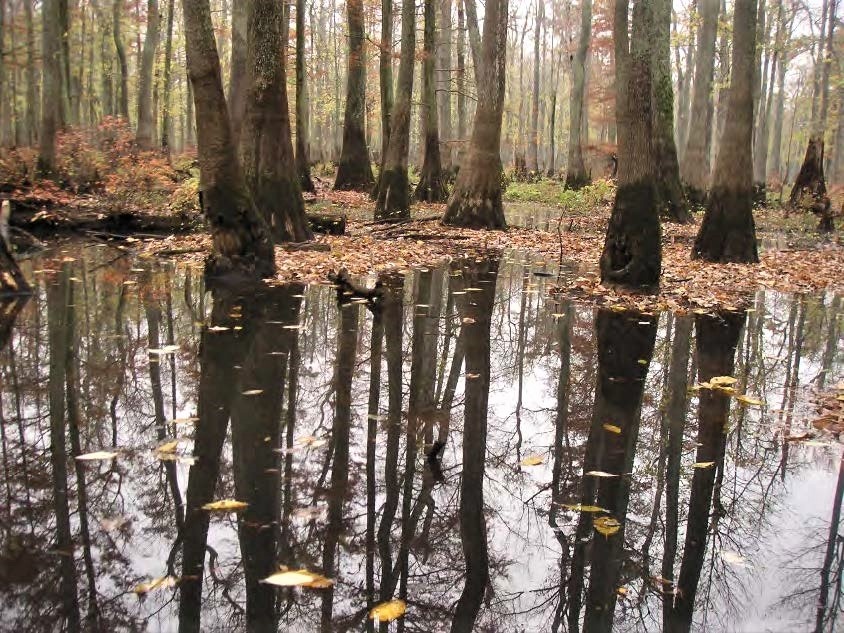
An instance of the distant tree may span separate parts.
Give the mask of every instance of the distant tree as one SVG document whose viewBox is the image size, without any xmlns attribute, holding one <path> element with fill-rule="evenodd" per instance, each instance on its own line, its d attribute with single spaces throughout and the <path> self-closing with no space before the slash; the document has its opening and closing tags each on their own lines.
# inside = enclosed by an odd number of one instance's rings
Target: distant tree
<svg viewBox="0 0 844 633">
<path fill-rule="evenodd" d="M 163 84 L 163 100 L 161 130 L 161 148 L 169 155 L 170 148 L 172 141 L 171 137 L 172 131 L 172 116 L 171 112 L 172 104 L 172 64 L 173 42 L 174 12 L 174 0 L 168 0 L 166 36 L 165 37 L 165 50 Z"/>
<path fill-rule="evenodd" d="M 362 0 L 347 0 L 348 34 L 348 51 L 347 90 L 344 120 L 342 149 L 334 188 L 340 190 L 368 191 L 372 186 L 374 181 L 366 143 L 365 130 L 365 65 L 364 42 L 365 37 L 363 4 Z"/>
<path fill-rule="evenodd" d="M 197 121 L 198 153 L 202 210 L 209 224 L 213 240 L 212 253 L 206 263 L 206 274 L 213 276 L 234 273 L 260 278 L 272 275 L 275 269 L 273 248 L 268 228 L 248 194 L 232 138 L 229 116 L 223 91 L 221 73 L 208 0 L 182 0 L 188 72 L 192 86 Z"/>
<path fill-rule="evenodd" d="M 530 172 L 538 172 L 539 168 L 539 137 L 539 112 L 541 63 L 540 50 L 541 35 L 544 17 L 544 0 L 536 0 L 537 13 L 535 24 L 534 47 L 534 76 L 531 105 L 530 136 L 528 146 L 527 167 Z"/>
<path fill-rule="evenodd" d="M 656 286 L 659 282 L 661 266 L 660 226 L 656 202 L 656 185 L 652 127 L 651 63 L 654 38 L 653 6 L 649 0 L 635 0 L 632 21 L 632 36 L 628 36 L 628 1 L 616 0 L 613 30 L 616 66 L 616 111 L 618 142 L 618 187 L 600 261 L 601 281 L 637 288 Z"/>
<path fill-rule="evenodd" d="M 391 115 L 393 103 L 392 41 L 393 23 L 393 7 L 392 0 L 381 0 L 382 21 L 381 26 L 381 41 L 379 45 L 379 74 L 381 117 L 381 145 L 380 162 L 383 170 L 383 163 L 386 157 L 389 141 Z M 377 195 L 377 190 L 373 192 Z"/>
<path fill-rule="evenodd" d="M 481 80 L 477 85 L 478 100 L 469 148 L 461 166 L 453 193 L 448 203 L 443 222 L 448 225 L 492 229 L 506 228 L 502 202 L 502 167 L 500 153 L 501 130 L 505 89 L 505 73 L 508 8 L 508 0 L 487 0 L 485 13 L 481 64 Z M 467 0 L 467 6 L 473 1 Z"/>
<path fill-rule="evenodd" d="M 282 6 L 275 0 L 250 0 L 247 31 L 247 101 L 240 141 L 240 153 L 247 182 L 254 201 L 269 227 L 275 241 L 305 241 L 312 237 L 305 213 L 293 152 L 284 65 L 286 40 L 282 36 Z"/>
<path fill-rule="evenodd" d="M 235 2 L 232 9 L 230 73 L 227 98 L 234 142 L 238 143 L 246 107 L 247 59 L 246 61 L 247 47 L 248 1 Z"/>
<path fill-rule="evenodd" d="M 296 85 L 295 101 L 296 113 L 296 145 L 295 160 L 296 170 L 300 185 L 303 190 L 311 192 L 315 191 L 310 172 L 308 145 L 309 144 L 307 73 L 305 66 L 305 0 L 296 0 L 296 59 L 295 63 Z"/>
<path fill-rule="evenodd" d="M 592 0 L 582 0 L 581 5 L 581 26 L 577 51 L 572 66 L 572 79 L 570 103 L 568 161 L 566 172 L 565 188 L 579 189 L 589 182 L 582 151 L 582 119 L 584 111 L 585 87 L 585 71 L 586 59 L 591 37 Z"/>
<path fill-rule="evenodd" d="M 118 114 L 128 121 L 129 115 L 128 78 L 128 64 L 124 45 L 122 35 L 121 25 L 122 21 L 122 12 L 124 0 L 113 0 L 112 11 L 112 32 L 120 73 L 119 107 Z"/>
<path fill-rule="evenodd" d="M 755 69 L 756 21 L 757 17 L 756 2 L 737 2 L 734 8 L 732 63 L 729 96 L 725 125 L 719 145 L 706 212 L 692 251 L 692 257 L 715 262 L 758 262 L 758 256 L 752 207 L 753 171 L 752 159 L 753 89 Z"/>
<path fill-rule="evenodd" d="M 62 43 L 63 23 L 61 5 L 63 0 L 44 0 L 42 7 L 42 91 L 41 122 L 39 138 L 38 172 L 43 176 L 50 177 L 54 175 L 56 164 L 56 133 L 64 125 L 65 117 L 62 60 Z"/>
<path fill-rule="evenodd" d="M 410 134 L 411 99 L 413 88 L 413 72 L 415 52 L 415 2 L 404 2 L 402 8 L 402 27 L 400 60 L 396 90 L 396 96 L 390 118 L 390 136 L 387 151 L 382 164 L 377 193 L 375 217 L 379 219 L 410 217 L 410 192 L 408 176 L 408 158 Z"/>
<path fill-rule="evenodd" d="M 136 139 L 139 146 L 144 149 L 149 149 L 153 146 L 155 126 L 152 103 L 153 75 L 156 54 L 160 37 L 160 18 L 158 0 L 148 0 L 147 9 L 147 25 L 139 75 L 138 104 L 138 119 Z"/>
<path fill-rule="evenodd" d="M 424 15 L 425 19 L 424 30 L 423 67 L 423 106 L 422 113 L 424 125 L 424 158 L 419 182 L 415 191 L 416 200 L 430 202 L 444 202 L 447 198 L 447 193 L 443 178 L 438 121 L 438 109 L 435 74 L 435 54 L 436 16 L 434 0 L 424 0 Z"/>
</svg>

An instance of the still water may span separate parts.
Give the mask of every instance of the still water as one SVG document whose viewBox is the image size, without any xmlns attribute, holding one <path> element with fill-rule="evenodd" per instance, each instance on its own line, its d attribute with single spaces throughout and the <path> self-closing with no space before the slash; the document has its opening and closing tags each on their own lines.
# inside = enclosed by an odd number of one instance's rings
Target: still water
<svg viewBox="0 0 844 633">
<path fill-rule="evenodd" d="M 836 390 L 843 368 L 840 297 L 760 293 L 747 313 L 675 315 L 617 311 L 551 298 L 546 265 L 517 254 L 383 276 L 377 301 L 352 301 L 328 285 L 290 285 L 241 295 L 225 289 L 207 293 L 197 270 L 132 257 L 104 245 L 70 243 L 26 264 L 27 275 L 39 281 L 35 297 L 0 308 L 2 468 L 0 472 L 0 628 L 5 631 L 582 631 L 841 631 L 844 559 L 842 450 L 835 434 L 815 428 L 819 394 Z M 315 587 L 278 587 L 261 581 L 284 567 L 327 577 Z M 406 601 L 406 615 L 389 624 L 368 618 L 374 605 L 397 598 Z M 239 511 L 211 511 L 202 506 L 226 499 L 239 502 Z M 694 388 L 714 377 L 731 377 L 718 388 Z"/>
</svg>

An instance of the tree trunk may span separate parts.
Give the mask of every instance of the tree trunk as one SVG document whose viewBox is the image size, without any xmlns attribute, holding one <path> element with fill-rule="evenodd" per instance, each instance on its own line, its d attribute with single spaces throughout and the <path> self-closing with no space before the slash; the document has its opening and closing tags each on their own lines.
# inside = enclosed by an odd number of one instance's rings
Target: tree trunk
<svg viewBox="0 0 844 633">
<path fill-rule="evenodd" d="M 3 200 L 0 204 L 0 295 L 26 293 L 30 292 L 30 287 L 18 266 L 12 254 L 12 249 L 9 239 L 9 224 L 11 212 L 11 204 L 9 200 Z"/>
<path fill-rule="evenodd" d="M 246 108 L 247 90 L 247 50 L 248 0 L 234 3 L 232 13 L 232 38 L 230 69 L 230 74 L 228 88 L 228 106 L 232 129 L 232 135 L 235 143 L 239 143 Z"/>
<path fill-rule="evenodd" d="M 382 13 L 381 34 L 381 41 L 379 49 L 379 73 L 381 116 L 381 145 L 380 162 L 383 172 L 383 166 L 386 156 L 389 142 L 391 113 L 393 106 L 392 39 L 393 33 L 393 7 L 392 0 L 381 0 Z"/>
<path fill-rule="evenodd" d="M 758 257 L 752 206 L 752 151 L 753 97 L 756 27 L 756 2 L 739 2 L 734 9 L 732 66 L 727 116 L 716 160 L 712 185 L 705 215 L 693 247 L 692 257 L 715 262 L 758 262 Z"/>
<path fill-rule="evenodd" d="M 481 46 L 482 46 L 476 7 L 475 0 L 460 0 L 463 4 L 466 10 L 466 14 L 471 56 L 474 70 L 474 74 L 476 85 L 480 86 L 482 77 L 481 68 L 483 63 Z"/>
<path fill-rule="evenodd" d="M 38 172 L 45 177 L 53 177 L 56 165 L 56 133 L 63 125 L 61 44 L 62 40 L 61 29 L 60 5 L 63 0 L 44 0 L 42 7 L 42 114 L 39 138 Z"/>
<path fill-rule="evenodd" d="M 201 206 L 210 226 L 213 242 L 213 251 L 206 264 L 206 275 L 237 273 L 260 278 L 271 276 L 275 271 L 273 247 L 268 229 L 247 192 L 231 133 L 208 0 L 182 0 L 187 61 L 196 112 L 198 140 L 198 156 L 200 171 Z"/>
<path fill-rule="evenodd" d="M 410 218 L 410 208 L 408 170 L 408 158 L 410 138 L 410 116 L 415 50 L 415 3 L 405 2 L 402 7 L 402 27 L 400 61 L 396 90 L 396 97 L 390 118 L 390 136 L 387 150 L 379 178 L 375 215 L 375 219 Z"/>
<path fill-rule="evenodd" d="M 334 188 L 340 190 L 368 191 L 372 186 L 374 181 L 365 138 L 365 95 L 366 71 L 364 47 L 364 16 L 362 0 L 347 0 L 348 29 L 348 57 L 347 88 L 342 149 Z"/>
<path fill-rule="evenodd" d="M 161 139 L 161 147 L 169 157 L 172 142 L 172 118 L 171 114 L 172 100 L 172 70 L 174 11 L 174 0 L 168 0 L 167 29 L 165 43 L 165 52 L 163 86 L 163 101 L 162 116 Z"/>
<path fill-rule="evenodd" d="M 618 188 L 600 261 L 602 283 L 614 283 L 635 288 L 658 286 L 661 266 L 660 224 L 656 204 L 655 171 L 652 137 L 651 59 L 653 54 L 654 30 L 652 8 L 648 0 L 636 0 L 633 10 L 632 41 L 628 45 L 628 4 L 626 0 L 616 1 L 613 33 L 615 44 L 616 76 L 616 112 L 618 135 Z"/>
<path fill-rule="evenodd" d="M 466 98 L 465 59 L 465 25 L 464 21 L 463 0 L 457 0 L 458 12 L 457 53 L 457 75 L 456 79 L 457 97 L 457 138 L 459 139 L 458 154 L 458 165 L 462 163 L 462 157 L 465 153 L 464 148 L 466 133 Z"/>
<path fill-rule="evenodd" d="M 305 0 L 296 0 L 296 60 L 295 64 L 296 82 L 296 143 L 295 160 L 297 176 L 302 190 L 314 193 L 315 189 L 310 174 L 310 164 L 308 146 L 309 141 L 307 72 L 305 66 Z"/>
<path fill-rule="evenodd" d="M 781 191 L 783 178 L 782 171 L 781 149 L 782 143 L 782 129 L 784 125 L 785 95 L 785 78 L 789 60 L 787 51 L 781 49 L 777 73 L 777 94 L 771 146 L 771 154 L 769 158 L 767 169 L 769 179 L 774 178 L 780 182 L 779 186 Z M 790 40 L 791 30 L 790 26 L 785 37 Z"/>
<path fill-rule="evenodd" d="M 844 83 L 840 83 L 838 89 L 838 119 L 833 161 L 832 162 L 830 179 L 833 184 L 844 184 Z"/>
<path fill-rule="evenodd" d="M 33 20 L 33 8 L 34 0 L 23 0 L 24 5 L 26 28 L 26 47 L 27 51 L 26 74 L 26 115 L 27 145 L 34 145 L 38 137 L 37 123 L 38 119 L 38 84 L 36 76 L 35 57 L 35 34 Z"/>
<path fill-rule="evenodd" d="M 159 42 L 160 20 L 158 0 L 148 0 L 147 8 L 148 12 L 146 32 L 139 75 L 137 143 L 143 149 L 149 149 L 153 146 L 154 128 L 154 123 L 152 107 L 153 69 L 157 49 Z"/>
<path fill-rule="evenodd" d="M 687 141 L 687 134 L 689 130 L 690 102 L 690 96 L 692 80 L 692 69 L 696 67 L 698 55 L 700 54 L 696 45 L 696 25 L 693 21 L 689 28 L 689 40 L 686 49 L 685 70 L 681 67 L 678 47 L 676 55 L 676 63 L 678 78 L 677 121 L 677 147 L 685 148 Z"/>
<path fill-rule="evenodd" d="M 538 150 L 539 120 L 540 64 L 541 66 L 540 49 L 540 43 L 543 19 L 544 17 L 544 0 L 536 0 L 537 12 L 535 30 L 534 53 L 534 69 L 532 98 L 531 111 L 531 120 L 530 137 L 528 145 L 528 162 L 527 166 L 529 171 L 534 173 L 538 172 L 539 167 Z"/>
<path fill-rule="evenodd" d="M 478 83 L 478 100 L 468 154 L 463 162 L 443 219 L 443 224 L 476 228 L 501 229 L 506 227 L 502 202 L 500 143 L 505 87 L 505 75 L 508 5 L 507 0 L 487 0 L 484 24 L 482 71 L 483 80 Z"/>
<path fill-rule="evenodd" d="M 719 16 L 720 0 L 699 0 L 698 5 L 701 16 L 701 24 L 699 35 L 691 113 L 686 143 L 681 164 L 681 177 L 686 186 L 690 201 L 696 204 L 703 203 L 709 183 L 710 167 L 711 133 L 714 105 L 712 97 L 715 51 Z"/>
<path fill-rule="evenodd" d="M 658 203 L 668 220 L 684 223 L 691 220 L 688 209 L 688 204 L 681 184 L 677 154 L 674 138 L 673 106 L 674 100 L 670 62 L 670 34 L 671 4 L 670 0 L 655 0 L 653 3 L 654 37 L 651 54 L 652 68 L 653 145 Z"/>
<path fill-rule="evenodd" d="M 579 189 L 588 184 L 589 180 L 583 157 L 581 133 L 585 99 L 585 64 L 591 37 L 592 0 L 582 0 L 581 5 L 581 27 L 578 46 L 572 68 L 572 81 L 570 99 L 570 108 L 568 158 L 566 173 L 565 188 Z"/>
<path fill-rule="evenodd" d="M 129 117 L 128 84 L 128 67 L 125 49 L 122 38 L 121 27 L 123 0 L 113 0 L 112 27 L 112 33 L 113 37 L 120 70 L 119 115 L 128 121 Z"/>
<path fill-rule="evenodd" d="M 452 0 L 439 0 L 440 20 L 438 51 L 437 61 L 438 67 L 437 97 L 438 103 L 438 121 L 443 142 L 441 152 L 443 168 L 447 171 L 451 168 L 453 159 L 451 142 L 453 139 L 451 86 L 452 62 Z"/>
<path fill-rule="evenodd" d="M 436 16 L 434 0 L 424 0 L 424 15 L 425 19 L 424 30 L 423 75 L 423 104 L 422 113 L 424 132 L 424 159 L 419 182 L 415 192 L 415 198 L 421 201 L 438 203 L 447 201 L 447 193 L 443 178 L 443 171 L 440 150 L 435 72 L 435 52 Z"/>
<path fill-rule="evenodd" d="M 240 141 L 240 150 L 246 181 L 256 205 L 270 229 L 271 235 L 276 242 L 311 240 L 312 235 L 305 216 L 300 186 L 297 178 L 292 144 L 284 64 L 286 41 L 281 34 L 283 29 L 281 5 L 276 0 L 250 0 L 247 30 L 247 101 Z"/>
</svg>

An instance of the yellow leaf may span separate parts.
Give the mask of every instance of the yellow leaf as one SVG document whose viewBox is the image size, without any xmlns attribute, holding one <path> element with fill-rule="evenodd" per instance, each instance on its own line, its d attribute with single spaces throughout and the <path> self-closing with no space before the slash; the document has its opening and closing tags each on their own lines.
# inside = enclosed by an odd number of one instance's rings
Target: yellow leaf
<svg viewBox="0 0 844 633">
<path fill-rule="evenodd" d="M 156 448 L 156 452 L 163 453 L 171 453 L 175 452 L 178 446 L 179 442 L 177 439 L 172 441 L 168 442 L 161 445 Z"/>
<path fill-rule="evenodd" d="M 593 523 L 595 529 L 601 534 L 608 537 L 617 533 L 620 529 L 621 525 L 617 520 L 610 516 L 604 516 L 595 519 Z"/>
<path fill-rule="evenodd" d="M 745 395 L 738 395 L 735 399 L 740 402 L 746 405 L 753 406 L 763 406 L 764 402 L 756 398 Z"/>
<path fill-rule="evenodd" d="M 467 379 L 476 379 L 480 377 L 480 373 L 476 373 L 470 372 L 465 375 L 466 380 Z"/>
<path fill-rule="evenodd" d="M 117 452 L 105 451 L 97 451 L 95 452 L 89 453 L 81 455 L 75 457 L 76 460 L 85 461 L 89 461 L 106 460 L 111 459 L 117 456 L 119 454 Z"/>
<path fill-rule="evenodd" d="M 617 590 L 617 594 L 623 597 L 627 596 L 628 590 L 626 587 L 619 587 Z"/>
<path fill-rule="evenodd" d="M 235 512 L 243 510 L 248 507 L 247 503 L 231 499 L 224 499 L 219 501 L 208 503 L 203 505 L 202 508 L 209 511 L 220 511 Z"/>
<path fill-rule="evenodd" d="M 172 576 L 164 576 L 145 583 L 140 583 L 133 588 L 133 592 L 140 596 L 155 590 L 158 589 L 171 587 L 177 585 L 177 579 Z"/>
<path fill-rule="evenodd" d="M 534 466 L 542 464 L 544 461 L 544 457 L 537 455 L 530 455 L 522 460 L 521 464 L 524 466 Z"/>
<path fill-rule="evenodd" d="M 707 462 L 697 462 L 693 464 L 693 467 L 696 468 L 704 469 L 712 467 L 715 463 L 714 461 L 709 461 Z"/>
<path fill-rule="evenodd" d="M 711 385 L 716 386 L 729 386 L 734 384 L 738 381 L 736 378 L 729 376 L 715 376 L 708 381 Z"/>
<path fill-rule="evenodd" d="M 621 434 L 621 428 L 618 426 L 607 423 L 606 422 L 603 426 L 604 430 L 617 434 Z"/>
<path fill-rule="evenodd" d="M 277 572 L 262 580 L 260 582 L 280 586 L 301 586 L 313 588 L 325 588 L 333 585 L 333 581 L 321 575 L 303 569 L 298 570 L 284 570 Z"/>
<path fill-rule="evenodd" d="M 257 395 L 263 393 L 263 389 L 254 389 L 250 390 L 242 391 L 242 395 L 248 396 Z"/>
<path fill-rule="evenodd" d="M 473 324 L 476 322 L 474 318 L 468 317 L 466 317 L 462 319 L 462 323 L 465 325 Z"/>
<path fill-rule="evenodd" d="M 401 617 L 406 613 L 406 604 L 403 600 L 395 599 L 390 601 L 378 604 L 370 611 L 369 618 L 382 622 L 389 622 Z"/>
<path fill-rule="evenodd" d="M 620 475 L 610 473 L 603 471 L 590 471 L 585 473 L 588 476 L 593 476 L 597 477 L 604 478 L 618 477 Z"/>
<path fill-rule="evenodd" d="M 573 504 L 560 504 L 564 507 L 570 510 L 578 512 L 594 513 L 597 512 L 607 512 L 607 510 L 598 506 L 589 505 Z"/>
</svg>

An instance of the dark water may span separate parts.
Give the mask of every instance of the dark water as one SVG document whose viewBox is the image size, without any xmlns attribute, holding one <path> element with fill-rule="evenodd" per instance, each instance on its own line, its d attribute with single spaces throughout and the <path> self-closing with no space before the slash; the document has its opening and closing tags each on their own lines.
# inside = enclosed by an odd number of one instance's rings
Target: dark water
<svg viewBox="0 0 844 633">
<path fill-rule="evenodd" d="M 463 261 L 446 268 L 382 277 L 384 297 L 375 308 L 355 301 L 339 307 L 333 287 L 291 285 L 243 297 L 223 290 L 205 294 L 198 272 L 126 257 L 109 247 L 74 245 L 27 265 L 41 282 L 29 303 L 0 308 L 0 379 L 2 386 L 2 471 L 0 475 L 0 620 L 3 630 L 374 631 L 368 612 L 375 604 L 398 596 L 407 600 L 407 615 L 385 628 L 410 631 L 841 631 L 844 468 L 837 438 L 814 430 L 815 393 L 832 388 L 842 378 L 841 297 L 759 294 L 750 313 L 676 316 L 614 312 L 548 298 L 541 264 L 512 253 L 500 261 Z M 312 570 L 335 581 L 329 588 L 279 588 L 260 582 L 282 566 Z M 746 406 L 721 391 L 688 389 L 714 376 L 735 376 L 735 391 L 766 402 L 766 407 Z M 227 497 L 249 504 L 241 513 L 211 513 L 200 506 Z M 116 451 L 115 459 L 83 461 L 73 457 L 97 451 Z M 426 457 L 433 442 L 444 442 L 440 460 Z M 818 433 L 811 440 L 784 442 L 807 431 Z"/>
</svg>

